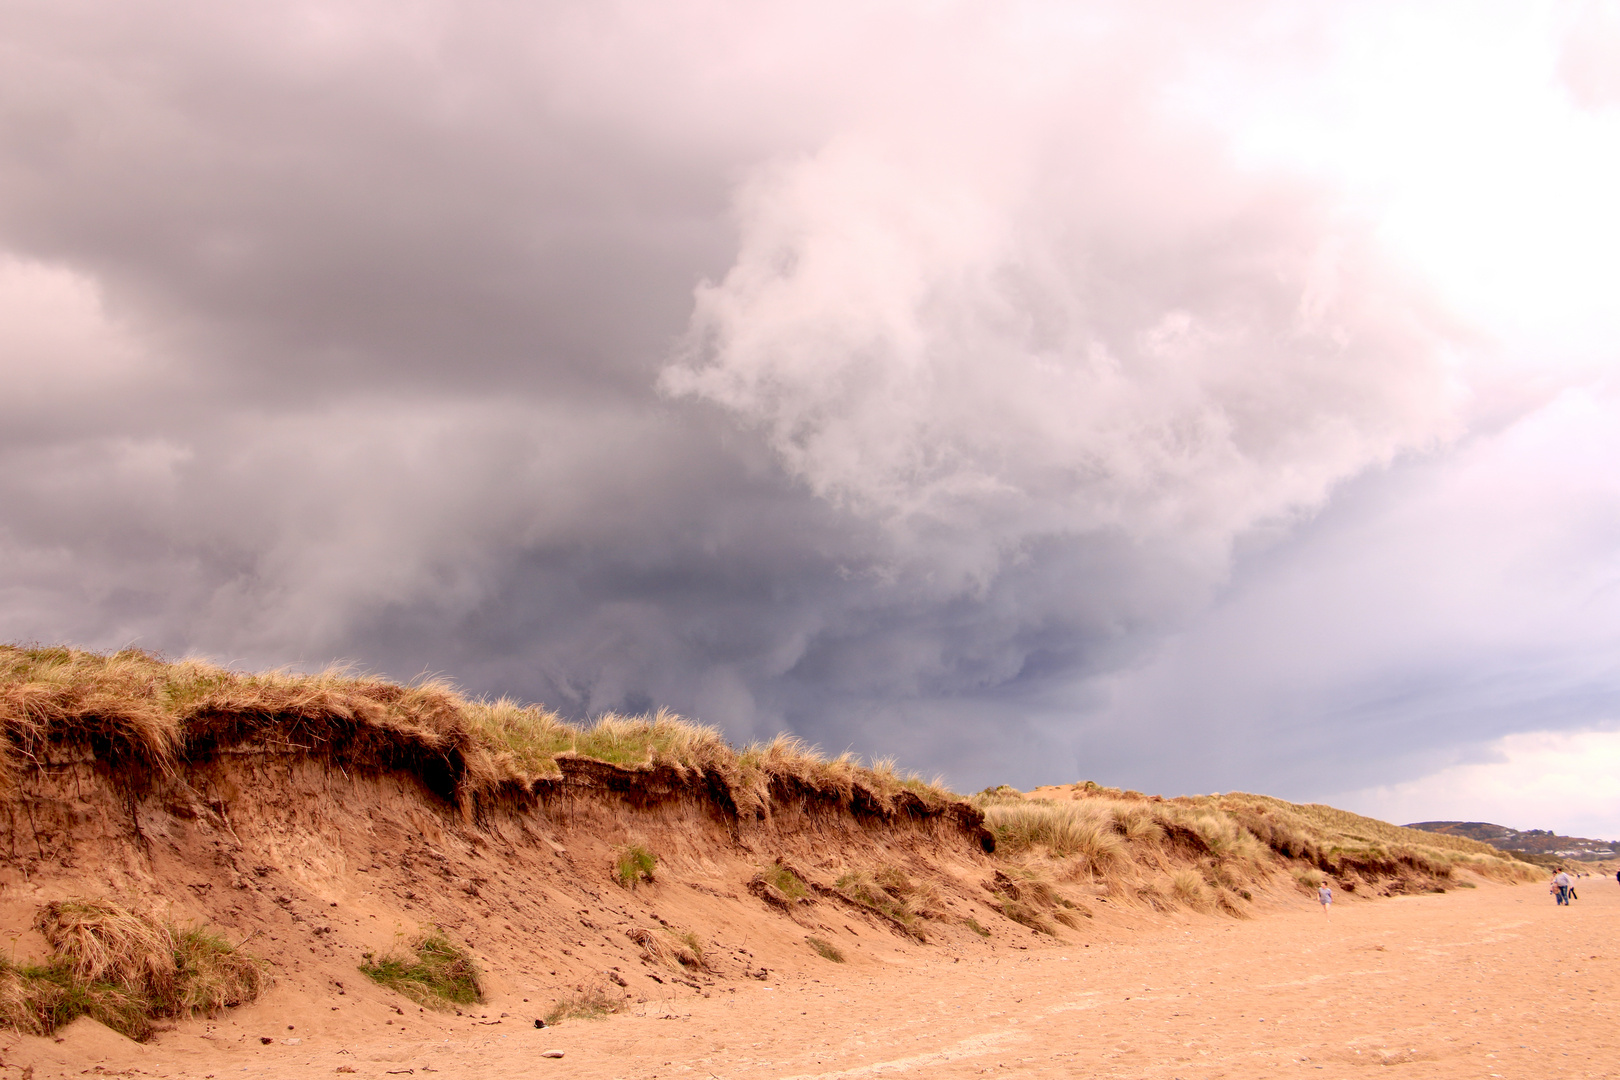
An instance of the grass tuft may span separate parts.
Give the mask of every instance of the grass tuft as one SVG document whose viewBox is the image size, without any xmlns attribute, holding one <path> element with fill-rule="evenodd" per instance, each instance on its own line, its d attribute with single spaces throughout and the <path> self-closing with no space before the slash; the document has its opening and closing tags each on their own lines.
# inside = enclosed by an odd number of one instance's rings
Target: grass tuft
<svg viewBox="0 0 1620 1080">
<path fill-rule="evenodd" d="M 605 986 L 598 985 L 580 989 L 577 993 L 558 1000 L 544 1018 L 547 1024 L 553 1025 L 569 1019 L 596 1020 L 622 1011 L 627 1007 L 624 999 L 610 994 Z"/>
<path fill-rule="evenodd" d="M 217 1015 L 223 1009 L 253 1001 L 269 984 L 267 964 L 239 952 L 222 937 L 198 926 L 174 930 L 174 958 L 176 970 L 174 1015 Z"/>
<path fill-rule="evenodd" d="M 36 916 L 35 925 L 55 954 L 64 961 L 71 976 L 82 983 L 102 982 L 145 987 L 166 998 L 172 998 L 177 978 L 174 935 L 171 928 L 108 901 L 66 900 L 45 905 Z"/>
<path fill-rule="evenodd" d="M 1204 881 L 1195 871 L 1184 869 L 1171 874 L 1171 895 L 1181 902 L 1195 908 L 1205 908 L 1210 902 Z"/>
<path fill-rule="evenodd" d="M 1107 808 L 1078 802 L 1058 803 L 1042 800 L 1021 800 L 1017 803 L 994 801 L 982 806 L 986 825 L 996 837 L 998 853 L 1018 854 L 1041 850 L 1056 858 L 1080 857 L 1086 867 L 1095 872 L 1105 872 L 1125 858 L 1125 843 L 1114 827 Z"/>
<path fill-rule="evenodd" d="M 615 863 L 615 875 L 618 882 L 622 887 L 633 889 L 642 883 L 650 883 L 654 882 L 657 858 L 649 849 L 642 845 L 636 844 L 623 847 L 617 855 Z"/>
<path fill-rule="evenodd" d="M 914 903 L 929 896 L 927 890 L 913 884 L 903 872 L 893 867 L 884 867 L 875 874 L 865 871 L 851 871 L 840 876 L 835 883 L 835 890 L 844 898 L 881 916 L 918 941 L 926 942 L 927 936 Z"/>
<path fill-rule="evenodd" d="M 0 1024 L 34 1035 L 47 1035 L 84 1014 L 138 1041 L 151 1037 L 158 1019 L 217 1014 L 221 1009 L 250 1002 L 271 983 L 267 963 L 232 948 L 225 940 L 198 927 L 179 928 L 106 901 L 71 899 L 44 905 L 34 921 L 54 955 L 43 965 L 0 964 Z"/>
<path fill-rule="evenodd" d="M 662 933 L 633 925 L 625 931 L 627 938 L 642 948 L 641 959 L 646 962 L 656 963 L 672 969 L 687 968 L 701 970 L 709 970 L 704 947 L 700 938 L 692 931 L 682 931 L 667 927 L 662 928 Z"/>
<path fill-rule="evenodd" d="M 809 895 L 809 887 L 792 870 L 777 862 L 766 867 L 761 873 L 762 879 L 790 900 L 796 901 Z"/>
<path fill-rule="evenodd" d="M 1049 936 L 1056 936 L 1055 930 L 1041 912 L 1026 902 L 1010 899 L 1003 899 L 998 906 L 998 910 L 1008 919 Z"/>
<path fill-rule="evenodd" d="M 700 938 L 693 931 L 679 931 L 665 928 L 675 938 L 680 948 L 677 951 L 677 959 L 687 966 L 705 970 L 709 970 L 704 947 Z"/>
<path fill-rule="evenodd" d="M 449 1011 L 459 1004 L 476 1004 L 484 1001 L 478 969 L 470 954 L 437 931 L 429 931 L 416 939 L 407 951 L 395 951 L 381 957 L 368 953 L 359 970 L 377 983 L 394 990 L 423 1006 L 440 1011 Z"/>
<path fill-rule="evenodd" d="M 811 936 L 806 938 L 806 941 L 817 954 L 830 961 L 838 963 L 846 963 L 845 957 L 841 950 L 831 943 L 818 937 Z"/>
</svg>

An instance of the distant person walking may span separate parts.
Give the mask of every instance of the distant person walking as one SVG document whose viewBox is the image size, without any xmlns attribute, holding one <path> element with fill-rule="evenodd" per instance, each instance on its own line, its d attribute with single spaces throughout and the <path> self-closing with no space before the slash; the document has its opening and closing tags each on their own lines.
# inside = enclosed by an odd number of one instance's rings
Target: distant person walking
<svg viewBox="0 0 1620 1080">
<path fill-rule="evenodd" d="M 1333 892 L 1325 881 L 1319 888 L 1318 893 L 1319 903 L 1321 904 L 1324 916 L 1330 919 L 1330 908 L 1333 901 Z"/>
<path fill-rule="evenodd" d="M 1556 893 L 1556 904 L 1561 905 L 1568 905 L 1570 897 L 1572 880 L 1566 870 L 1560 870 L 1554 878 L 1553 883 Z"/>
</svg>

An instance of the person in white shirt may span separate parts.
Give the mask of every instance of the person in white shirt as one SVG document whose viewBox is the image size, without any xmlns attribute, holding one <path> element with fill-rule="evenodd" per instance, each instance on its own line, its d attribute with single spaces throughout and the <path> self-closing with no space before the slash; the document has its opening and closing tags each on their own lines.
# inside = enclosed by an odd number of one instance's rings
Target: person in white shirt
<svg viewBox="0 0 1620 1080">
<path fill-rule="evenodd" d="M 1566 906 L 1569 902 L 1572 880 L 1567 872 L 1561 869 L 1553 879 L 1553 883 L 1556 889 L 1556 904 Z"/>
</svg>

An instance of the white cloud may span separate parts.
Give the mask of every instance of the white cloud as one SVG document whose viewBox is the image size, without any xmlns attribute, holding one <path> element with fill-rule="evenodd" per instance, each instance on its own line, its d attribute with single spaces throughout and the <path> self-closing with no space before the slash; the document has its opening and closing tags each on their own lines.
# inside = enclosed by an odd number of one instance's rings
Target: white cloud
<svg viewBox="0 0 1620 1080">
<path fill-rule="evenodd" d="M 1620 104 L 1620 5 L 1611 0 L 1587 0 L 1578 6 L 1565 35 L 1559 60 L 1559 74 L 1578 103 L 1589 109 L 1600 109 Z"/>
<path fill-rule="evenodd" d="M 739 195 L 740 253 L 723 280 L 699 287 L 686 356 L 663 372 L 666 392 L 713 401 L 764 433 L 790 472 L 818 494 L 857 513 L 982 550 L 981 575 L 1033 538 L 1110 531 L 1172 548 L 1218 575 L 1237 534 L 1319 506 L 1337 482 L 1413 448 L 1431 446 L 1456 433 L 1457 388 L 1448 365 L 1449 328 L 1421 292 L 1380 258 L 1368 224 L 1340 212 L 1329 190 L 1234 167 L 1221 151 L 1221 132 L 1173 119 L 1110 43 L 1059 33 L 945 48 L 924 73 L 928 97 L 885 98 L 815 151 L 757 168 Z M 1161 77 L 1164 56 L 1125 52 Z"/>
<path fill-rule="evenodd" d="M 1368 788 L 1332 797 L 1334 804 L 1401 824 L 1429 820 L 1486 821 L 1519 829 L 1548 829 L 1561 834 L 1620 841 L 1620 731 L 1554 732 L 1539 731 L 1508 735 L 1491 743 L 1476 760 L 1454 764 L 1423 777 L 1398 784 Z"/>
<path fill-rule="evenodd" d="M 74 415 L 100 411 L 112 398 L 129 393 L 143 379 L 151 379 L 158 367 L 131 331 L 108 312 L 101 283 L 93 277 L 65 265 L 20 257 L 0 251 L 0 368 L 0 418 L 10 423 L 51 421 L 70 424 Z"/>
<path fill-rule="evenodd" d="M 1547 375 L 1612 363 L 1620 321 L 1612 301 L 1620 276 L 1613 254 L 1620 241 L 1620 210 L 1611 194 L 1620 184 L 1620 110 L 1614 107 L 1620 60 L 1620 4 L 1550 0 L 1439 0 L 1432 2 L 1341 5 L 1314 26 L 1332 47 L 1309 50 L 1312 72 L 1274 63 L 1203 80 L 1221 90 L 1202 99 L 1203 111 L 1227 123 L 1245 161 L 1258 167 L 1292 166 L 1322 177 L 1379 220 L 1379 238 L 1419 271 L 1469 326 L 1499 342 L 1517 365 Z"/>
</svg>

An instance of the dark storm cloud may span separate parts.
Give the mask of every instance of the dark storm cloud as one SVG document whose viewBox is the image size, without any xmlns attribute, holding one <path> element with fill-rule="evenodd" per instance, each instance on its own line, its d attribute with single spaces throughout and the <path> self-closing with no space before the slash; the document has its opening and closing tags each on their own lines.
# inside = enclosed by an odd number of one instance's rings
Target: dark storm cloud
<svg viewBox="0 0 1620 1080">
<path fill-rule="evenodd" d="M 1177 701 L 1131 712 L 1116 681 L 1219 594 L 1237 542 L 1309 517 L 1344 480 L 1458 432 L 1453 330 L 1324 185 L 1234 164 L 1217 132 L 1188 118 L 1169 91 L 1195 54 L 1242 65 L 1255 6 L 831 5 L 810 13 L 760 5 L 318 3 L 264 7 L 155 3 L 14 5 L 0 20 L 0 375 L 0 637 L 163 649 L 256 666 L 348 661 L 399 677 L 439 672 L 475 691 L 541 700 L 574 716 L 669 705 L 750 739 L 784 730 L 972 783 L 1069 779 L 1098 767 L 1190 785 L 1209 759 Z M 1326 744 L 1306 739 L 1252 768 L 1279 776 Z"/>
<path fill-rule="evenodd" d="M 1140 781 L 1146 774 L 1130 743 L 1106 734 L 1123 727 L 1178 739 L 1191 752 L 1173 767 L 1180 785 L 1229 789 L 1261 770 L 1283 794 L 1342 793 L 1389 783 L 1481 756 L 1486 745 L 1516 732 L 1613 729 L 1620 716 L 1620 644 L 1614 552 L 1620 551 L 1620 493 L 1611 466 L 1620 454 L 1613 393 L 1566 391 L 1503 430 L 1479 434 L 1445 457 L 1413 461 L 1348 486 L 1322 515 L 1298 531 L 1292 542 L 1247 562 L 1230 592 L 1196 626 L 1176 636 L 1148 665 L 1110 676 L 1110 701 L 1091 720 L 1097 748 Z"/>
<path fill-rule="evenodd" d="M 507 40 L 480 10 L 419 7 L 400 27 L 388 11 L 295 6 L 258 16 L 204 5 L 134 5 L 111 12 L 41 7 L 10 36 L 4 224 L 12 250 L 71 263 L 100 277 L 114 302 L 151 321 L 164 346 L 187 353 L 199 377 L 262 395 L 340 392 L 379 378 L 422 389 L 505 393 L 563 383 L 575 394 L 619 380 L 638 389 L 684 318 L 694 270 L 723 265 L 726 156 L 714 147 L 658 143 L 613 121 L 571 115 L 548 77 L 542 48 L 556 19 L 514 20 Z"/>
</svg>

